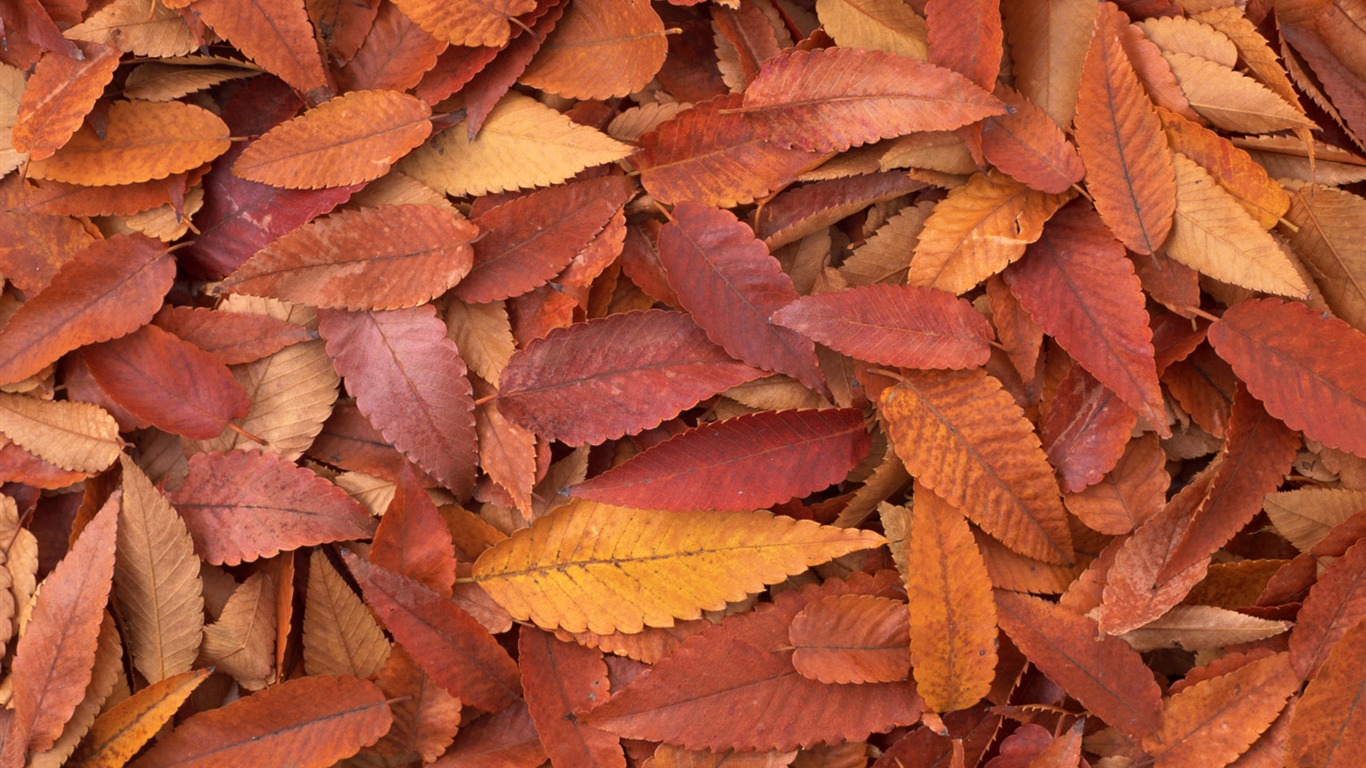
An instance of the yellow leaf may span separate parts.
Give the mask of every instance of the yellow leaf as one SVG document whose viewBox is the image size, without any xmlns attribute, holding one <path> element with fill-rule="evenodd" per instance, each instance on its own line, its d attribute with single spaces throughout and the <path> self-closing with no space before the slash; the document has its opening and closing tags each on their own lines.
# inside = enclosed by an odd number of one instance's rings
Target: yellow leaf
<svg viewBox="0 0 1366 768">
<path fill-rule="evenodd" d="M 380 672 L 390 651 L 389 642 L 364 603 L 335 570 L 320 551 L 315 551 L 311 557 L 303 625 L 303 652 L 305 668 L 310 675 L 351 675 L 363 679 L 372 677 Z"/>
<path fill-rule="evenodd" d="M 995 674 L 997 625 L 992 586 L 984 562 L 965 519 L 956 509 L 920 485 L 916 487 L 913 497 L 914 504 L 903 577 L 906 584 L 910 611 L 910 646 L 912 667 L 918 691 L 931 712 L 948 712 L 969 708 L 989 692 Z"/>
<path fill-rule="evenodd" d="M 0 392 L 0 433 L 21 447 L 48 462 L 68 471 L 91 473 L 102 471 L 119 458 L 122 448 L 117 422 L 104 410 L 93 404 L 74 401 L 51 401 Z"/>
<path fill-rule="evenodd" d="M 1307 296 L 1308 288 L 1279 244 L 1234 197 L 1217 184 L 1203 168 L 1182 153 L 1172 153 L 1172 160 L 1177 182 L 1177 202 L 1173 224 L 1166 246 L 1169 257 L 1215 279 L 1254 290 L 1296 297 Z"/>
<path fill-rule="evenodd" d="M 115 587 L 124 614 L 133 664 L 149 682 L 155 682 L 190 670 L 197 656 L 202 636 L 204 612 L 199 562 L 185 524 L 138 466 L 125 454 L 121 454 L 123 501 L 117 535 Z"/>
<path fill-rule="evenodd" d="M 1045 223 L 1072 194 L 1052 195 L 1034 190 L 998 172 L 973 175 L 966 185 L 955 189 L 939 203 L 924 224 L 910 264 L 907 283 L 962 294 L 1024 255 L 1026 247 L 1040 237 Z"/>
<path fill-rule="evenodd" d="M 465 123 L 449 128 L 405 160 L 402 170 L 443 193 L 454 196 L 477 195 L 556 184 L 570 178 L 585 168 L 622 159 L 632 153 L 632 147 L 617 141 L 591 127 L 582 125 L 527 96 L 511 91 L 491 112 L 476 139 L 471 143 Z"/>
<path fill-rule="evenodd" d="M 902 0 L 817 0 L 816 12 L 826 32 L 841 46 L 880 50 L 912 57 L 923 61 L 928 58 L 926 21 Z"/>
<path fill-rule="evenodd" d="M 883 538 L 867 531 L 834 528 L 764 512 L 676 512 L 632 509 L 576 500 L 557 509 L 483 553 L 474 564 L 473 578 L 516 619 L 531 620 L 545 629 L 563 628 L 572 632 L 640 632 L 646 627 L 671 627 L 676 619 L 695 619 L 705 610 L 718 610 L 787 577 L 845 554 L 882 545 Z"/>
<path fill-rule="evenodd" d="M 108 710 L 96 720 L 73 764 L 88 768 L 120 768 L 140 750 L 171 718 L 194 690 L 211 674 L 211 670 L 196 670 L 182 673 L 153 684 L 139 691 Z"/>
</svg>

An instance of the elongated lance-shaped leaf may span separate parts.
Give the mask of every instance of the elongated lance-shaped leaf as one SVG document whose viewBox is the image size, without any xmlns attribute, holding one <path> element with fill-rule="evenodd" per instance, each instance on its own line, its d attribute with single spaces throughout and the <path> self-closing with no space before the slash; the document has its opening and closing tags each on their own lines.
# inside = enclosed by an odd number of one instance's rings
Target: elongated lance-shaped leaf
<svg viewBox="0 0 1366 768">
<path fill-rule="evenodd" d="M 72 756 L 73 763 L 94 768 L 122 768 L 171 718 L 194 691 L 213 671 L 205 669 L 183 672 L 147 686 L 105 711 L 92 725 L 77 753 Z"/>
<path fill-rule="evenodd" d="M 1366 739 L 1366 657 L 1360 651 L 1366 640 L 1366 622 L 1360 622 L 1343 637 L 1342 641 L 1328 657 L 1297 703 L 1290 724 L 1287 765 L 1326 768 L 1346 768 L 1356 759 L 1358 746 Z"/>
<path fill-rule="evenodd" d="M 474 579 L 513 616 L 549 629 L 562 628 L 572 632 L 639 632 L 647 626 L 668 627 L 678 619 L 697 619 L 703 610 L 715 610 L 815 565 L 848 553 L 881 545 L 882 538 L 871 532 L 836 528 L 774 515 L 767 512 L 680 512 L 637 510 L 578 500 L 559 508 L 486 551 L 475 563 Z"/>
</svg>

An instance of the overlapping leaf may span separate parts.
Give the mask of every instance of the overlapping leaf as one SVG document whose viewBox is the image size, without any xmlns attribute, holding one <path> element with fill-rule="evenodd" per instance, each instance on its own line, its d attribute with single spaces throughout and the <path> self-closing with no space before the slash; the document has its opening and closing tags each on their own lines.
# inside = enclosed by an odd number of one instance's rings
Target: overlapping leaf
<svg viewBox="0 0 1366 768">
<path fill-rule="evenodd" d="M 609 684 L 608 671 L 601 652 L 557 639 L 551 634 L 527 627 L 519 633 L 518 655 L 522 684 L 529 711 L 547 753 L 556 764 L 569 768 L 625 768 L 626 762 L 618 737 L 584 722 L 577 716 L 579 712 L 592 709 L 606 692 Z"/>
<path fill-rule="evenodd" d="M 762 512 L 677 512 L 636 510 L 592 502 L 575 501 L 554 511 L 485 552 L 475 563 L 474 574 L 477 583 L 516 618 L 533 621 L 539 626 L 579 632 L 639 632 L 647 626 L 671 626 L 675 620 L 697 618 L 703 610 L 717 610 L 782 579 L 843 554 L 877 546 L 882 538 L 869 532 L 833 528 Z"/>
<path fill-rule="evenodd" d="M 77 59 L 58 52 L 50 52 L 40 60 L 25 90 L 13 125 L 11 140 L 14 148 L 29 155 L 30 160 L 41 160 L 49 157 L 70 139 L 112 79 L 119 63 L 119 51 L 106 46 L 86 43 L 78 46 L 84 56 Z"/>
<path fill-rule="evenodd" d="M 802 676 L 828 684 L 895 682 L 907 678 L 911 657 L 908 651 L 908 614 L 904 603 L 884 597 L 854 594 L 828 597 L 809 604 L 793 617 L 788 634 L 793 647 L 792 664 Z M 924 685 L 918 688 L 923 697 Z"/>
<path fill-rule="evenodd" d="M 259 65 L 302 93 L 327 90 L 329 82 L 305 9 L 288 0 L 195 0 L 194 9 L 210 27 Z"/>
<path fill-rule="evenodd" d="M 605 99 L 623 97 L 646 86 L 664 62 L 667 48 L 665 25 L 647 0 L 581 0 L 570 7 L 520 78 L 522 82 L 547 92 L 578 99 Z"/>
<path fill-rule="evenodd" d="M 430 33 L 455 45 L 468 46 L 498 46 L 507 42 L 511 33 L 510 22 L 516 17 L 531 10 L 535 5 L 534 0 L 498 0 L 452 4 L 434 0 L 400 0 L 396 4 L 406 15 Z"/>
</svg>

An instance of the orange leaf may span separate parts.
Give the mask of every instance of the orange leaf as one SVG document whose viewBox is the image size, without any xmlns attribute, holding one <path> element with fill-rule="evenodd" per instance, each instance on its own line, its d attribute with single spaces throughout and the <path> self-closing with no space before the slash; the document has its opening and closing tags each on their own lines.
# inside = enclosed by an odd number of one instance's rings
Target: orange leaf
<svg viewBox="0 0 1366 768">
<path fill-rule="evenodd" d="M 1220 135 L 1168 110 L 1158 108 L 1158 112 L 1171 150 L 1189 158 L 1209 171 L 1214 180 L 1236 198 L 1259 222 L 1266 229 L 1271 229 L 1288 210 L 1290 203 L 1289 196 L 1247 152 Z"/>
<path fill-rule="evenodd" d="M 913 495 L 914 508 L 907 543 L 905 579 L 910 609 L 910 649 L 915 682 L 929 712 L 948 712 L 969 708 L 988 693 L 996 670 L 996 608 L 985 563 L 961 512 L 919 485 Z"/>
<path fill-rule="evenodd" d="M 210 439 L 218 436 L 231 420 L 247 415 L 249 402 L 246 392 L 224 365 L 209 354 L 156 326 L 147 325 L 126 336 L 83 349 L 81 355 L 95 382 L 117 404 L 139 418 L 164 431 L 195 439 Z"/>
<path fill-rule="evenodd" d="M 426 305 L 401 310 L 351 313 L 325 309 L 319 313 L 319 333 L 326 342 L 327 352 L 362 412 L 388 440 L 457 495 L 464 496 L 473 488 L 477 454 L 472 392 L 465 365 L 432 306 Z"/>
<path fill-rule="evenodd" d="M 309 471 L 272 453 L 234 451 L 229 453 L 200 453 L 189 458 L 189 473 L 182 486 L 168 497 L 185 521 L 201 557 L 209 563 L 234 565 L 305 546 L 369 537 L 372 532 L 370 515 L 342 489 Z"/>
<path fill-rule="evenodd" d="M 73 764 L 93 768 L 122 768 L 170 719 L 200 684 L 211 674 L 213 670 L 192 670 L 175 675 L 149 685 L 105 711 L 92 725 L 79 751 L 73 757 Z"/>
<path fill-rule="evenodd" d="M 16 646 L 12 667 L 13 693 L 11 701 L 13 716 L 8 737 L 22 751 L 23 745 L 36 752 L 51 748 L 83 697 L 92 675 L 100 626 L 112 584 L 119 496 L 116 492 L 87 525 L 68 553 L 46 578 L 25 630 Z"/>
<path fill-rule="evenodd" d="M 1366 699 L 1366 655 L 1360 652 L 1366 642 L 1366 621 L 1360 621 L 1344 635 L 1340 644 L 1331 652 L 1295 707 L 1290 726 L 1287 766 L 1298 768 L 1346 768 L 1359 761 L 1360 745 L 1366 742 L 1366 710 L 1362 706 Z"/>
<path fill-rule="evenodd" d="M 1006 43 L 1010 51 L 1017 88 L 1024 96 L 1044 110 L 1059 127 L 1066 128 L 1072 124 L 1082 75 L 1082 67 L 1093 32 L 1096 4 L 1090 0 L 1047 0 L 1043 6 L 1036 0 L 1003 0 L 1001 6 Z"/>
<path fill-rule="evenodd" d="M 983 121 L 981 133 L 982 151 L 986 159 L 1009 175 L 1035 189 L 1052 194 L 1062 194 L 1084 178 L 1085 170 L 1080 155 L 1064 134 L 1045 112 L 1018 92 L 1002 85 L 996 88 L 995 94 L 1014 110 L 1009 114 L 988 117 Z"/>
<path fill-rule="evenodd" d="M 456 576 L 456 561 L 450 532 L 410 464 L 405 462 L 400 472 L 394 497 L 385 512 L 375 533 L 369 555 L 370 562 L 411 579 L 442 595 L 450 595 Z"/>
<path fill-rule="evenodd" d="M 85 59 L 77 60 L 51 50 L 40 60 L 28 82 L 21 100 L 11 136 L 12 144 L 17 151 L 29 153 L 30 160 L 37 161 L 49 157 L 70 139 L 79 128 L 112 78 L 119 64 L 120 52 L 116 49 L 94 43 L 76 43 Z"/>
<path fill-rule="evenodd" d="M 520 696 L 517 666 L 495 639 L 468 614 L 449 599 L 428 590 L 410 579 L 359 559 L 345 550 L 343 558 L 362 590 L 368 604 L 398 641 L 430 677 L 465 704 L 493 712 L 508 706 Z"/>
<path fill-rule="evenodd" d="M 453 3 L 442 0 L 396 0 L 395 4 L 410 19 L 434 36 L 460 46 L 500 46 L 508 42 L 511 32 L 509 23 L 512 18 L 535 9 L 535 0 L 471 0 Z"/>
<path fill-rule="evenodd" d="M 1223 766 L 1231 762 L 1246 750 L 1277 717 L 1290 697 L 1300 686 L 1300 681 L 1293 670 L 1287 653 L 1280 653 L 1250 663 L 1226 674 L 1184 688 L 1164 702 L 1161 727 L 1144 738 L 1143 747 L 1156 758 L 1156 765 L 1162 768 L 1181 766 Z"/>
<path fill-rule="evenodd" d="M 1073 204 L 1052 217 L 1039 241 L 1031 245 L 1024 260 L 1011 266 L 1004 275 L 1007 284 L 1034 321 L 1082 366 L 1144 418 L 1162 437 L 1170 436 L 1162 393 L 1158 382 L 1151 331 L 1142 288 L 1130 262 L 1099 216 L 1082 204 Z"/>
<path fill-rule="evenodd" d="M 769 60 L 745 91 L 743 108 L 746 120 L 754 121 L 761 136 L 779 144 L 812 151 L 844 151 L 851 147 L 919 131 L 950 130 L 1006 110 L 1000 101 L 956 72 L 895 54 L 855 48 L 834 48 L 792 52 Z"/>
<path fill-rule="evenodd" d="M 1154 433 L 1129 441 L 1123 455 L 1102 481 L 1082 491 L 1067 495 L 1064 501 L 1067 509 L 1089 527 L 1099 532 L 1114 535 L 1128 533 L 1159 512 L 1164 504 L 1170 477 L 1166 470 L 1166 457 Z"/>
<path fill-rule="evenodd" d="M 973 0 L 967 3 L 954 0 L 929 0 L 925 5 L 929 63 L 963 74 L 972 82 L 987 90 L 992 89 L 999 73 L 1003 49 L 1003 35 L 999 10 L 1000 0 Z"/>
<path fill-rule="evenodd" d="M 29 175 L 34 178 L 94 186 L 127 184 L 159 179 L 197 167 L 219 156 L 230 147 L 228 127 L 218 116 L 204 108 L 180 102 L 117 101 L 110 105 L 104 130 L 97 133 L 87 122 L 58 150 L 48 158 L 29 163 Z"/>
<path fill-rule="evenodd" d="M 372 682 L 341 676 L 318 676 L 289 680 L 219 708 L 194 715 L 157 742 L 145 755 L 133 763 L 131 768 L 168 768 L 172 766 L 199 768 L 228 764 L 269 768 L 326 768 L 380 739 L 393 722 L 383 692 Z"/>
<path fill-rule="evenodd" d="M 327 94 L 330 80 L 314 39 L 313 30 L 306 11 L 297 0 L 195 0 L 193 8 L 212 29 L 230 42 L 248 57 L 298 91 L 312 98 Z"/>
<path fill-rule="evenodd" d="M 801 298 L 774 313 L 771 318 L 774 323 L 797 331 L 839 352 L 864 361 L 886 365 L 920 368 L 965 368 L 983 365 L 989 357 L 992 330 L 985 318 L 966 301 L 946 292 L 910 285 L 871 285 Z"/>
<path fill-rule="evenodd" d="M 1111 2 L 1097 6 L 1096 32 L 1086 56 L 1076 113 L 1076 140 L 1087 171 L 1087 185 L 1106 224 L 1129 249 L 1150 254 L 1161 246 L 1170 232 L 1175 204 L 1175 179 L 1160 122 L 1116 36 L 1128 20 Z"/>
<path fill-rule="evenodd" d="M 528 709 L 547 754 L 558 768 L 625 768 L 626 762 L 618 737 L 582 721 L 577 715 L 598 705 L 608 698 L 608 670 L 600 651 L 556 639 L 554 635 L 531 627 L 524 627 L 519 631 L 518 654 L 522 685 Z"/>
<path fill-rule="evenodd" d="M 905 602 L 861 593 L 827 597 L 809 604 L 793 617 L 789 630 L 789 639 L 793 647 L 792 664 L 803 677 L 829 684 L 896 682 L 907 678 L 911 661 L 908 649 L 908 619 Z"/>
<path fill-rule="evenodd" d="M 299 227 L 257 252 L 218 286 L 220 291 L 271 297 L 321 308 L 352 310 L 377 310 L 396 309 L 424 303 L 444 293 L 469 273 L 473 257 L 470 244 L 479 229 L 449 209 L 424 205 L 387 205 L 374 208 L 343 211 Z"/>
<path fill-rule="evenodd" d="M 395 646 L 390 653 L 376 681 L 389 700 L 394 722 L 392 728 L 372 750 L 376 753 L 389 758 L 410 759 L 419 755 L 425 763 L 433 761 L 447 749 L 461 725 L 462 703 L 434 682 L 401 647 Z"/>
<path fill-rule="evenodd" d="M 1121 639 L 1101 634 L 1093 620 L 1064 608 L 1030 596 L 997 591 L 996 600 L 1001 628 L 1028 658 L 1064 690 L 1101 718 L 1132 739 L 1141 738 L 1158 728 L 1162 704 L 1158 685 L 1140 656 Z"/>
<path fill-rule="evenodd" d="M 232 166 L 232 172 L 242 178 L 273 186 L 294 189 L 314 189 L 345 186 L 375 179 L 385 174 L 393 163 L 424 142 L 431 133 L 431 107 L 414 97 L 397 91 L 371 90 L 351 92 L 328 101 L 291 120 L 272 128 L 245 149 Z"/>
<path fill-rule="evenodd" d="M 1020 554 L 1054 563 L 1068 563 L 1072 558 L 1071 538 L 1054 476 L 1032 427 L 1012 397 L 981 368 L 962 371 L 906 371 L 904 380 L 883 392 L 879 406 L 897 453 L 912 476 Z"/>
<path fill-rule="evenodd" d="M 1276 299 L 1261 299 L 1242 302 L 1230 308 L 1209 330 L 1210 342 L 1272 415 L 1314 440 L 1366 457 L 1366 379 L 1361 374 L 1361 361 L 1366 359 L 1366 336 L 1338 319 L 1316 313 L 1301 304 L 1284 302 Z"/>
<path fill-rule="evenodd" d="M 675 207 L 671 221 L 662 228 L 659 238 L 659 258 L 680 301 L 711 340 L 725 349 L 731 356 L 755 366 L 792 376 L 817 392 L 828 392 L 812 341 L 791 330 L 773 324 L 768 317 L 799 297 L 791 280 L 753 231 L 730 212 L 686 201 Z"/>
<path fill-rule="evenodd" d="M 667 47 L 664 24 L 648 0 L 578 0 L 570 6 L 520 78 L 521 82 L 543 91 L 574 99 L 607 99 L 623 97 L 646 86 L 664 63 Z"/>
<path fill-rule="evenodd" d="M 20 306 L 0 332 L 0 382 L 11 383 L 31 376 L 69 351 L 84 345 L 122 336 L 144 325 L 155 313 L 174 278 L 175 264 L 159 243 L 140 235 L 118 235 L 108 240 L 96 241 L 64 265 L 54 277 L 52 286 Z"/>
</svg>

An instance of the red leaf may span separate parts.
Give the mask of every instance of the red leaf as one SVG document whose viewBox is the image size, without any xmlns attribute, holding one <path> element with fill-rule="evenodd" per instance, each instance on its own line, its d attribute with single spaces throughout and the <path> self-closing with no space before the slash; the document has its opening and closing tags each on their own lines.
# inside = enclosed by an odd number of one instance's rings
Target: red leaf
<svg viewBox="0 0 1366 768">
<path fill-rule="evenodd" d="M 397 311 L 349 313 L 329 310 L 319 311 L 319 332 L 326 343 L 327 352 L 360 409 L 385 438 L 458 496 L 467 496 L 473 487 L 477 456 L 472 390 L 464 363 L 431 304 Z"/>
<path fill-rule="evenodd" d="M 1052 194 L 1061 194 L 1084 177 L 1085 171 L 1080 155 L 1061 130 L 1043 110 L 1018 92 L 1005 86 L 997 86 L 995 95 L 1013 109 L 1011 113 L 989 117 L 983 121 L 981 134 L 982 150 L 986 159 L 1012 177 L 1035 189 Z"/>
<path fill-rule="evenodd" d="M 989 323 L 970 303 L 947 292 L 910 285 L 871 285 L 800 298 L 772 315 L 774 323 L 797 331 L 839 352 L 861 360 L 884 365 L 919 368 L 969 368 L 984 365 L 989 357 L 992 331 Z"/>
<path fill-rule="evenodd" d="M 152 320 L 154 324 L 208 353 L 225 366 L 255 361 L 292 344 L 315 339 L 316 335 L 303 326 L 265 315 L 174 306 L 164 306 Z"/>
<path fill-rule="evenodd" d="M 81 355 L 93 379 L 111 399 L 136 417 L 164 431 L 193 439 L 208 440 L 221 434 L 229 421 L 246 415 L 250 404 L 247 393 L 223 364 L 206 352 L 155 326 L 148 325 L 126 336 L 84 349 Z"/>
<path fill-rule="evenodd" d="M 443 596 L 450 596 L 456 577 L 456 560 L 450 531 L 410 465 L 405 463 L 400 472 L 394 496 L 379 524 L 370 549 L 369 560 L 376 565 L 404 576 Z"/>
<path fill-rule="evenodd" d="M 200 556 L 210 563 L 233 565 L 305 546 L 369 537 L 374 530 L 370 515 L 343 490 L 308 470 L 269 453 L 235 451 L 228 453 L 196 454 L 189 459 L 189 473 L 183 485 L 168 497 L 185 521 Z"/>
<path fill-rule="evenodd" d="M 1207 332 L 1211 344 L 1271 415 L 1327 446 L 1366 457 L 1366 377 L 1362 373 L 1362 361 L 1366 359 L 1366 337 L 1343 321 L 1314 312 L 1301 304 L 1272 299 L 1243 301 L 1229 309 Z"/>
<path fill-rule="evenodd" d="M 1004 276 L 1014 294 L 1036 322 L 1088 371 L 1148 421 L 1162 436 L 1170 436 L 1155 365 L 1152 336 L 1141 287 L 1123 250 L 1097 215 L 1081 204 L 1072 204 L 1059 211 L 1048 223 L 1040 240 L 1029 247 L 1026 258 L 1008 268 Z"/>
<path fill-rule="evenodd" d="M 618 737 L 582 721 L 577 715 L 602 703 L 608 696 L 608 671 L 601 652 L 574 643 L 557 640 L 555 636 L 532 627 L 522 627 L 518 638 L 518 659 L 527 706 L 547 755 L 558 768 L 625 768 L 626 762 Z"/>
<path fill-rule="evenodd" d="M 762 372 L 731 359 L 682 313 L 653 310 L 615 315 L 554 331 L 515 354 L 501 374 L 498 407 L 507 417 L 543 437 L 574 445 L 600 442 L 654 426 L 718 392 L 761 376 Z"/>
<path fill-rule="evenodd" d="M 362 590 L 367 602 L 398 641 L 431 678 L 465 704 L 489 711 L 497 711 L 513 703 L 520 696 L 517 666 L 498 643 L 477 621 L 451 601 L 398 574 L 365 562 L 347 551 L 343 551 L 343 558 Z"/>
<path fill-rule="evenodd" d="M 1358 541 L 1324 571 L 1305 599 L 1289 642 L 1292 665 L 1303 680 L 1313 677 L 1341 637 L 1354 626 L 1366 618 L 1366 541 Z"/>
<path fill-rule="evenodd" d="M 1158 727 L 1162 705 L 1160 689 L 1141 657 L 1121 639 L 1101 634 L 1093 620 L 1062 607 L 1022 594 L 998 591 L 996 596 L 1000 626 L 1025 655 L 1056 683 L 1090 710 L 1132 739 L 1140 739 Z"/>
<path fill-rule="evenodd" d="M 790 375 L 815 390 L 829 396 L 812 341 L 793 331 L 773 325 L 768 318 L 776 311 L 799 298 L 791 280 L 761 241 L 729 212 L 686 201 L 675 207 L 671 222 L 662 228 L 659 238 L 659 256 L 681 303 L 711 340 L 723 347 L 731 356 L 761 368 Z"/>
<path fill-rule="evenodd" d="M 684 746 L 690 749 L 787 750 L 820 742 L 853 741 L 892 727 L 914 723 L 920 717 L 920 701 L 911 682 L 828 685 L 802 677 L 793 665 L 787 630 L 793 618 L 805 607 L 825 597 L 846 594 L 883 594 L 898 577 L 886 572 L 875 579 L 857 573 L 848 581 L 834 580 L 779 594 L 772 605 L 762 605 L 753 612 L 731 617 L 691 638 L 586 717 L 589 722 L 627 738 L 641 738 Z"/>
<path fill-rule="evenodd" d="M 1049 461 L 1059 473 L 1065 491 L 1076 493 L 1100 481 L 1118 462 L 1137 422 L 1137 414 L 1078 365 L 1073 365 L 1058 385 L 1041 424 L 1041 439 Z"/>
<path fill-rule="evenodd" d="M 483 303 L 520 295 L 533 289 L 561 272 L 570 262 L 607 224 L 634 192 L 626 177 L 614 175 L 543 189 L 499 205 L 474 219 L 483 236 L 474 243 L 474 264 L 468 275 L 455 287 L 451 295 L 468 303 Z"/>
<path fill-rule="evenodd" d="M 1000 0 L 972 0 L 966 3 L 959 0 L 929 0 L 925 4 L 929 63 L 960 73 L 983 89 L 992 89 L 999 73 L 1003 49 L 1003 34 L 1001 26 Z"/>
<path fill-rule="evenodd" d="M 432 768 L 537 768 L 546 762 L 547 755 L 538 737 L 525 702 L 519 701 L 504 710 L 478 719 L 467 727 L 462 725 L 457 740 L 441 759 L 431 764 Z"/>
<path fill-rule="evenodd" d="M 54 276 L 51 286 L 20 306 L 0 332 L 0 383 L 13 383 L 29 377 L 74 348 L 127 334 L 146 324 L 156 312 L 174 279 L 175 265 L 161 244 L 141 235 L 117 235 L 107 240 L 95 241 L 69 261 Z"/>
<path fill-rule="evenodd" d="M 651 509 L 686 510 L 698 509 L 743 510 L 763 508 L 820 490 L 843 479 L 869 451 L 869 441 L 859 409 L 766 411 L 702 425 L 653 447 L 610 470 L 570 489 L 570 495 L 618 505 Z"/>
</svg>

